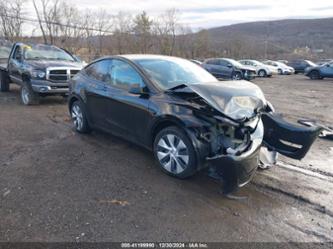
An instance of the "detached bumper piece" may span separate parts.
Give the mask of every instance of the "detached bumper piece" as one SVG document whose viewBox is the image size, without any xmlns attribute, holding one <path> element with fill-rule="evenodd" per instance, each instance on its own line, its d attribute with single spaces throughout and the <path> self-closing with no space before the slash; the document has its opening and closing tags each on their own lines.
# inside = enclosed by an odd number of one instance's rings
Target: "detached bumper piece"
<svg viewBox="0 0 333 249">
<path fill-rule="evenodd" d="M 223 183 L 223 192 L 225 195 L 233 193 L 241 187 L 245 185 L 250 182 L 255 174 L 258 167 L 259 159 L 259 153 L 260 147 L 258 147 L 256 151 L 251 155 L 243 160 L 239 161 L 235 161 L 233 158 L 227 157 L 216 159 L 211 161 L 211 165 L 212 165 L 211 169 L 215 171 L 216 178 L 221 179 Z"/>
<path fill-rule="evenodd" d="M 262 114 L 262 119 L 264 126 L 264 142 L 265 146 L 271 150 L 279 152 L 281 154 L 291 158 L 300 160 L 306 155 L 315 140 L 321 132 L 323 128 L 315 126 L 313 127 L 308 127 L 292 124 L 284 120 L 280 115 L 274 114 Z"/>
</svg>

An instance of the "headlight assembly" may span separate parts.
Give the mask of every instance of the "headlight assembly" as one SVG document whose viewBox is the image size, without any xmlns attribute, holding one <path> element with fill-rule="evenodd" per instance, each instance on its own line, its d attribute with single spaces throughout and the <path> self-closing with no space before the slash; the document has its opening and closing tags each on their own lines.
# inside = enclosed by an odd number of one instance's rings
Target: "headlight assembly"
<svg viewBox="0 0 333 249">
<path fill-rule="evenodd" d="M 32 71 L 31 72 L 31 76 L 34 78 L 41 79 L 45 78 L 46 73 L 44 71 L 38 70 L 34 70 Z"/>
<path fill-rule="evenodd" d="M 227 104 L 225 110 L 225 114 L 236 120 L 241 119 L 245 117 L 251 117 L 255 114 L 255 110 L 262 108 L 264 105 L 263 101 L 257 98 L 248 96 L 236 96 L 238 97 L 233 97 Z"/>
</svg>

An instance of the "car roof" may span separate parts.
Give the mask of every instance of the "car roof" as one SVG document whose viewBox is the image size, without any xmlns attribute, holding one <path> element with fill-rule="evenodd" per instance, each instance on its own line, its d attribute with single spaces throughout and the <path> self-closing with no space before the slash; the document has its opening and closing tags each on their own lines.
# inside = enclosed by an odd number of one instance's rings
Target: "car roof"
<svg viewBox="0 0 333 249">
<path fill-rule="evenodd" d="M 178 58 L 180 57 L 168 56 L 164 55 L 148 54 L 122 54 L 124 55 L 119 55 L 116 57 L 122 57 L 131 60 L 150 59 L 167 59 Z"/>
</svg>

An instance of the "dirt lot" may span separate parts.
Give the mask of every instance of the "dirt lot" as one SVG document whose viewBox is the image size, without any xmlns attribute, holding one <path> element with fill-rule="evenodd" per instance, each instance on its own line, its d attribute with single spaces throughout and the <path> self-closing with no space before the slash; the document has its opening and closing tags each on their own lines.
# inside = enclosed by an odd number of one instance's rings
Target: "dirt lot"
<svg viewBox="0 0 333 249">
<path fill-rule="evenodd" d="M 212 180 L 202 173 L 188 180 L 179 180 L 166 176 L 156 167 L 152 155 L 145 150 L 114 137 L 96 131 L 90 135 L 78 135 L 73 131 L 69 118 L 65 100 L 56 97 L 44 99 L 40 106 L 25 107 L 19 104 L 17 87 L 11 86 L 11 93 L 0 93 L 0 241 L 194 241 L 333 241 L 333 141 L 318 139 L 311 151 L 301 162 L 281 157 L 278 165 L 270 170 L 258 172 L 252 183 L 242 189 L 239 193 L 250 197 L 244 201 L 235 201 L 224 198 L 219 192 L 220 184 Z M 288 119 L 295 120 L 302 117 L 311 117 L 333 125 L 333 80 L 311 81 L 301 75 L 297 76 L 283 76 L 255 80 L 278 111 L 285 113 Z"/>
</svg>

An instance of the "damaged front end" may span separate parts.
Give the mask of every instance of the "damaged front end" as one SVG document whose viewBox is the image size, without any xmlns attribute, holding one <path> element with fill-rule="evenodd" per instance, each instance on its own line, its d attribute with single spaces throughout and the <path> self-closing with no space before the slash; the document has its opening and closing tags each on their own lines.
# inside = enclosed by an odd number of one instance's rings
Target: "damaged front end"
<svg viewBox="0 0 333 249">
<path fill-rule="evenodd" d="M 192 128 L 196 138 L 199 142 L 200 146 L 206 149 L 199 148 L 201 158 L 208 163 L 218 176 L 223 179 L 224 186 L 223 189 L 225 194 L 230 193 L 245 185 L 251 180 L 257 169 L 259 164 L 259 157 L 262 146 L 264 155 L 274 160 L 277 152 L 293 158 L 300 159 L 305 155 L 320 132 L 320 128 L 298 127 L 295 125 L 291 124 L 274 114 L 272 108 L 266 100 L 260 88 L 249 82 L 224 82 L 199 84 L 195 84 L 184 87 L 173 89 L 173 93 L 179 94 L 184 99 L 191 103 L 192 112 L 195 117 L 202 121 L 202 125 Z"/>
</svg>

